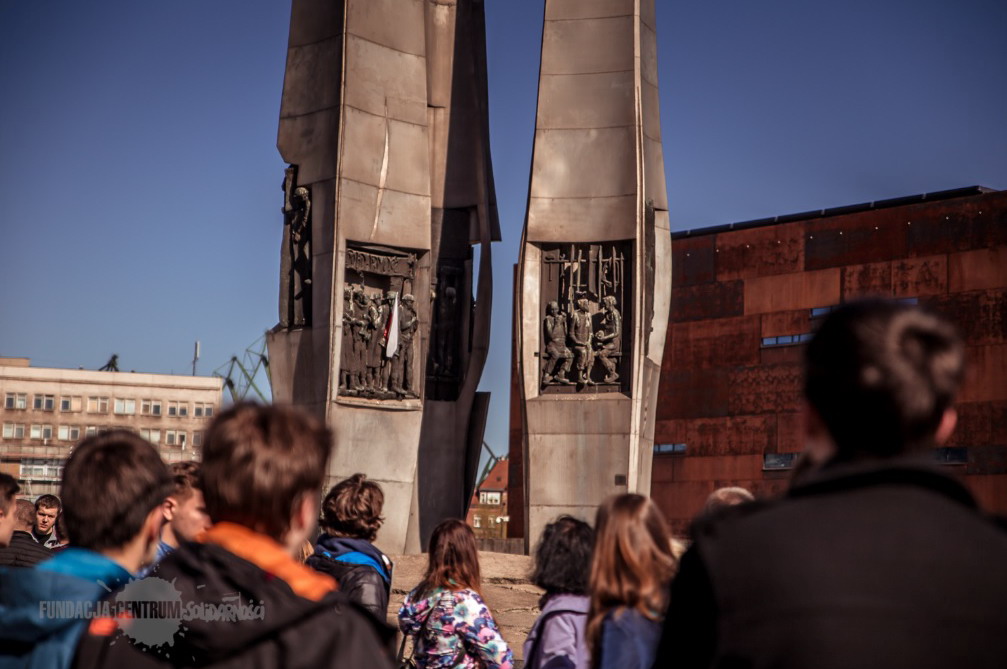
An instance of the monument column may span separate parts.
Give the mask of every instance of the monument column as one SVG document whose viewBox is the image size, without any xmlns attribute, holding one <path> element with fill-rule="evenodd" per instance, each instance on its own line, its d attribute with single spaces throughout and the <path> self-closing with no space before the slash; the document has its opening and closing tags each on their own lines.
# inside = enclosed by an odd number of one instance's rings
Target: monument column
<svg viewBox="0 0 1007 669">
<path fill-rule="evenodd" d="M 359 471 L 383 485 L 386 521 L 375 542 L 387 553 L 420 552 L 423 529 L 457 510 L 422 504 L 424 496 L 464 498 L 465 464 L 475 428 L 481 444 L 481 427 L 468 418 L 479 406 L 475 392 L 484 356 L 490 300 L 472 309 L 472 243 L 482 244 L 482 271 L 489 273 L 489 242 L 497 238 L 488 142 L 470 141 L 485 138 L 485 64 L 482 58 L 482 3 L 472 0 L 293 0 L 277 147 L 289 166 L 284 177 L 279 324 L 267 335 L 274 401 L 299 405 L 325 419 L 336 438 L 327 479 L 328 486 Z M 458 476 L 446 475 L 420 456 L 432 428 L 423 415 L 430 405 L 437 412 L 442 458 L 461 463 Z M 437 361 L 440 385 L 430 386 L 428 356 Z M 476 176 L 465 181 L 451 175 L 466 171 Z M 440 391 L 454 382 L 453 394 Z"/>
<path fill-rule="evenodd" d="M 670 231 L 659 118 L 654 0 L 608 0 L 604 2 L 546 1 L 530 194 L 519 263 L 519 304 L 515 330 L 522 401 L 526 541 L 533 546 L 545 524 L 563 512 L 591 519 L 597 504 L 610 494 L 625 492 L 649 493 L 657 390 L 669 312 L 671 281 Z"/>
</svg>

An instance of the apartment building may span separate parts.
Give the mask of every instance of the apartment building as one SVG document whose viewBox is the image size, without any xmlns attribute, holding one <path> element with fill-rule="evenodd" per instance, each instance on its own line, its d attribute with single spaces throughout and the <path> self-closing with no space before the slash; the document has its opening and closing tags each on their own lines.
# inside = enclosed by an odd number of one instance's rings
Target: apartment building
<svg viewBox="0 0 1007 669">
<path fill-rule="evenodd" d="M 223 379 L 207 377 L 31 367 L 29 358 L 0 358 L 0 424 L 0 470 L 19 478 L 23 495 L 33 498 L 44 493 L 57 494 L 64 461 L 75 444 L 86 437 L 108 429 L 123 428 L 135 431 L 155 445 L 167 463 L 198 458 L 206 422 L 220 409 Z"/>
</svg>

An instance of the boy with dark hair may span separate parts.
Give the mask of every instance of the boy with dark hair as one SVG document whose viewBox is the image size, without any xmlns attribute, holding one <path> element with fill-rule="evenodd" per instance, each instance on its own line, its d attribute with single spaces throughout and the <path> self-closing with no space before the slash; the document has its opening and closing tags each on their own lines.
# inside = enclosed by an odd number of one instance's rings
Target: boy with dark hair
<svg viewBox="0 0 1007 669">
<path fill-rule="evenodd" d="M 105 618 L 92 624 L 78 651 L 76 667 L 145 668 L 176 666 L 216 668 L 303 666 L 318 669 L 326 667 L 392 667 L 381 637 L 388 632 L 337 592 L 336 581 L 297 562 L 293 557 L 316 527 L 321 492 L 331 447 L 331 433 L 319 421 L 295 409 L 242 403 L 218 415 L 208 428 L 203 448 L 202 483 L 207 512 L 216 523 L 193 543 L 183 543 L 160 563 L 156 576 L 174 585 L 186 610 L 207 611 L 229 607 L 234 616 L 195 615 L 160 647 L 139 646 L 129 634 L 131 620 L 119 620 L 120 633 Z"/>
<path fill-rule="evenodd" d="M 31 534 L 35 516 L 35 507 L 29 500 L 17 499 L 14 507 L 10 510 L 14 518 L 13 532 L 10 538 L 9 545 L 0 549 L 0 566 L 17 567 L 29 567 L 51 558 L 54 552 L 35 541 Z M 2 544 L 3 533 L 0 529 L 0 544 Z M 4 485 L 0 484 L 0 490 Z"/>
<path fill-rule="evenodd" d="M 1007 532 L 981 513 L 967 489 L 933 462 L 932 451 L 948 440 L 957 420 L 953 404 L 963 377 L 963 342 L 949 323 L 923 309 L 893 302 L 873 301 L 843 305 L 827 317 L 805 351 L 805 453 L 815 467 L 795 481 L 783 500 L 743 504 L 718 517 L 701 519 L 693 530 L 694 542 L 681 561 L 655 667 L 707 667 L 711 666 L 924 669 L 942 667 L 1002 667 L 1007 653 L 1007 572 L 998 566 L 1007 561 Z"/>
<path fill-rule="evenodd" d="M 86 622 L 84 615 L 112 588 L 122 584 L 154 555 L 162 522 L 161 505 L 171 486 L 167 469 L 152 446 L 133 432 L 115 429 L 84 440 L 73 450 L 64 467 L 61 491 L 72 545 L 30 570 L 0 568 L 0 667 L 68 667 Z"/>
<path fill-rule="evenodd" d="M 11 540 L 15 527 L 15 497 L 20 488 L 16 480 L 8 474 L 0 472 L 0 547 L 7 547 Z"/>
<path fill-rule="evenodd" d="M 35 503 L 36 516 L 32 534 L 34 540 L 48 548 L 54 548 L 60 545 L 60 540 L 55 529 L 58 518 L 62 510 L 62 504 L 59 498 L 50 494 L 46 494 L 39 497 Z"/>
<path fill-rule="evenodd" d="M 211 522 L 206 510 L 200 479 L 200 465 L 196 461 L 175 462 L 169 466 L 174 485 L 172 493 L 165 500 L 163 510 L 165 520 L 154 562 L 141 572 L 142 577 L 152 573 L 163 558 L 183 542 L 195 541 L 198 535 L 211 527 Z"/>
<path fill-rule="evenodd" d="M 379 620 L 386 621 L 393 565 L 390 559 L 374 546 L 373 542 L 383 521 L 381 515 L 384 499 L 383 491 L 377 483 L 367 480 L 365 474 L 357 473 L 333 487 L 323 500 L 321 523 L 323 531 L 317 541 L 313 555 L 307 559 L 308 566 L 334 577 L 345 595 L 369 611 Z"/>
</svg>

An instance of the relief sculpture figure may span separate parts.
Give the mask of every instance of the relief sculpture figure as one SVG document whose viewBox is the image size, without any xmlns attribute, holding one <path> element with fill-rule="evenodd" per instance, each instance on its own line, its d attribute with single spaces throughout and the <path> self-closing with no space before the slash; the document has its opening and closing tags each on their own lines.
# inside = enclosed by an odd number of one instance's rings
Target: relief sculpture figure
<svg viewBox="0 0 1007 669">
<path fill-rule="evenodd" d="M 590 376 L 594 361 L 594 351 L 592 345 L 592 322 L 589 310 L 589 301 L 585 298 L 581 298 L 576 301 L 576 309 L 572 316 L 569 336 L 574 345 L 576 370 L 577 370 L 577 383 L 583 385 L 595 385 Z"/>
<path fill-rule="evenodd" d="M 378 391 L 380 386 L 380 370 L 383 356 L 385 323 L 388 315 L 388 310 L 380 294 L 371 298 L 368 305 L 365 319 L 367 334 L 367 344 L 365 364 L 366 368 L 366 379 L 365 386 L 367 390 L 374 392 Z"/>
<path fill-rule="evenodd" d="M 555 384 L 572 385 L 573 381 L 566 379 L 571 366 L 573 355 L 567 345 L 567 318 L 561 312 L 558 302 L 552 300 L 548 306 L 548 313 L 544 320 L 544 333 L 545 339 L 544 364 L 542 381 L 543 385 Z"/>
<path fill-rule="evenodd" d="M 399 337 L 398 348 L 392 361 L 391 384 L 391 390 L 400 396 L 413 398 L 417 397 L 413 375 L 413 339 L 419 324 L 417 313 L 415 309 L 415 300 L 412 294 L 404 294 L 399 305 Z"/>
<path fill-rule="evenodd" d="M 356 394 L 362 391 L 367 387 L 366 366 L 367 355 L 370 332 L 367 321 L 367 316 L 370 306 L 368 299 L 361 287 L 356 287 L 353 291 L 354 308 L 353 317 L 351 321 L 351 328 L 353 335 L 353 352 L 351 372 L 352 389 Z"/>
<path fill-rule="evenodd" d="M 287 290 L 288 313 L 290 326 L 311 326 L 311 294 L 312 280 L 310 226 L 311 205 L 309 188 L 301 186 L 295 186 L 297 170 L 293 165 L 285 169 L 284 188 L 284 203 L 283 210 L 285 223 L 288 227 L 288 241 L 289 271 Z"/>
<path fill-rule="evenodd" d="M 614 383 L 620 377 L 616 370 L 616 362 L 611 358 L 621 356 L 622 320 L 621 314 L 616 307 L 616 297 L 609 295 L 602 298 L 603 315 L 603 329 L 595 333 L 595 340 L 600 346 L 597 352 L 597 358 L 606 370 L 606 375 L 603 383 Z"/>
<path fill-rule="evenodd" d="M 354 345 L 353 323 L 354 309 L 353 292 L 350 284 L 344 284 L 343 291 L 342 338 L 340 353 L 339 384 L 338 390 L 341 395 L 354 388 L 353 379 L 352 381 L 355 354 Z"/>
</svg>

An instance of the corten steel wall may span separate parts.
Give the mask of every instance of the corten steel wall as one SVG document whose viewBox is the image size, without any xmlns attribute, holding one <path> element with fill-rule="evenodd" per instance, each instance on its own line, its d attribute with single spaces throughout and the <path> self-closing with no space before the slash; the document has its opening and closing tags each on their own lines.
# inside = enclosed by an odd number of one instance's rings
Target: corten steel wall
<svg viewBox="0 0 1007 669">
<path fill-rule="evenodd" d="M 763 471 L 764 454 L 801 452 L 800 413 L 803 344 L 763 347 L 763 338 L 810 333 L 814 326 L 811 310 L 869 296 L 915 298 L 948 314 L 960 326 L 968 345 L 969 375 L 958 404 L 959 424 L 949 446 L 967 448 L 967 464 L 956 467 L 985 508 L 1007 513 L 1007 193 L 971 188 L 674 235 L 672 309 L 660 384 L 655 444 L 687 444 L 684 454 L 655 454 L 651 494 L 681 534 L 713 490 L 724 485 L 741 485 L 764 497 L 785 489 L 788 471 Z"/>
</svg>

